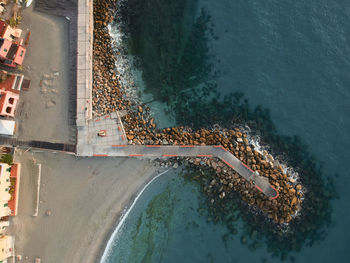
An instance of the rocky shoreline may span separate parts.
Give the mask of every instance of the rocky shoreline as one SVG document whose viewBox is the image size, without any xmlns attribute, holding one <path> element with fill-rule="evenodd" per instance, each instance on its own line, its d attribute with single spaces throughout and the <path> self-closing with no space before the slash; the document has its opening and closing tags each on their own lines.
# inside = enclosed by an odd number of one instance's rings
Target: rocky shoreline
<svg viewBox="0 0 350 263">
<path fill-rule="evenodd" d="M 107 27 L 113 20 L 117 4 L 115 0 L 104 1 L 94 0 L 94 28 L 93 67 L 94 71 L 93 92 L 93 108 L 94 116 L 101 116 L 116 111 L 123 111 L 127 113 L 122 117 L 129 144 L 180 145 L 221 145 L 252 169 L 268 179 L 270 183 L 279 191 L 279 197 L 274 200 L 270 200 L 250 183 L 245 180 L 238 174 L 221 161 L 210 158 L 193 159 L 192 163 L 197 166 L 202 165 L 209 167 L 217 176 L 211 181 L 206 190 L 212 193 L 216 193 L 220 199 L 224 199 L 232 191 L 239 192 L 243 200 L 247 202 L 250 206 L 257 207 L 266 215 L 276 223 L 282 224 L 290 222 L 295 214 L 300 210 L 303 196 L 302 185 L 297 183 L 284 172 L 282 166 L 269 155 L 264 155 L 258 152 L 248 140 L 249 134 L 238 128 L 226 129 L 218 127 L 194 130 L 188 127 L 176 127 L 159 130 L 150 114 L 150 109 L 127 96 L 125 89 L 121 84 L 119 72 L 116 72 L 115 63 L 118 54 L 113 49 L 111 36 Z"/>
</svg>

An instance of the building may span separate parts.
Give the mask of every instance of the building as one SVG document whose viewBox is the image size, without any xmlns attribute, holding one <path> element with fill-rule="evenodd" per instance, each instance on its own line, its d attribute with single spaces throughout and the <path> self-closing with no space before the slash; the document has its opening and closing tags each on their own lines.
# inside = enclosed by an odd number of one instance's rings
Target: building
<svg viewBox="0 0 350 263">
<path fill-rule="evenodd" d="M 15 132 L 16 127 L 15 122 L 16 121 L 10 120 L 6 120 L 0 119 L 0 134 L 2 135 L 13 136 Z"/>
<path fill-rule="evenodd" d="M 18 200 L 18 196 L 20 177 L 20 164 L 9 165 L 5 163 L 0 163 L 0 220 L 0 263 L 10 262 L 8 258 L 12 258 L 12 263 L 14 258 L 14 243 L 15 239 L 13 236 L 5 235 L 5 228 L 9 226 L 8 216 L 14 216 L 17 214 Z"/>
<path fill-rule="evenodd" d="M 19 93 L 22 87 L 22 85 L 24 81 L 24 76 L 21 74 L 10 73 L 6 71 L 2 70 L 0 72 L 0 90 L 5 91 L 9 91 L 20 94 Z"/>
<path fill-rule="evenodd" d="M 0 116 L 13 117 L 14 117 L 16 108 L 19 98 L 19 94 L 22 87 L 24 76 L 20 74 L 11 74 L 5 71 L 0 71 Z"/>
<path fill-rule="evenodd" d="M 26 49 L 25 47 L 17 43 L 16 43 L 4 38 L 0 38 L 0 62 L 5 65 L 11 67 L 17 67 L 18 65 L 22 65 L 24 57 L 25 57 Z"/>
<path fill-rule="evenodd" d="M 17 103 L 19 99 L 19 94 L 14 93 L 10 92 L 1 92 L 0 90 L 0 115 L 3 116 L 14 117 L 16 108 L 17 107 Z"/>
<path fill-rule="evenodd" d="M 7 262 L 8 262 L 7 259 L 14 256 L 14 238 L 15 237 L 6 235 L 0 237 L 0 262 L 4 263 Z"/>
<path fill-rule="evenodd" d="M 0 218 L 5 218 L 9 216 L 14 216 L 17 214 L 18 200 L 18 195 L 20 176 L 20 164 L 14 164 L 11 166 L 5 163 L 0 163 Z"/>
<path fill-rule="evenodd" d="M 11 199 L 11 195 L 9 191 L 10 189 L 11 183 L 10 178 L 11 172 L 11 168 L 8 164 L 2 163 L 0 163 L 0 218 L 7 217 L 5 216 L 10 216 L 12 212 L 8 205 L 9 200 Z"/>
<path fill-rule="evenodd" d="M 18 65 L 22 65 L 24 57 L 26 52 L 26 48 L 23 44 L 23 38 L 21 38 L 22 34 L 22 30 L 17 28 L 13 28 L 4 21 L 0 20 L 0 62 L 10 67 L 17 67 Z"/>
<path fill-rule="evenodd" d="M 23 40 L 22 38 L 21 40 L 22 30 L 17 28 L 13 28 L 4 21 L 0 20 L 0 38 L 3 38 L 8 40 L 12 42 L 17 42 L 21 43 Z"/>
<path fill-rule="evenodd" d="M 21 164 L 17 163 L 15 163 L 11 166 L 10 177 L 11 186 L 10 189 L 11 198 L 8 202 L 8 207 L 10 208 L 11 212 L 10 216 L 15 216 L 17 215 L 18 207 L 19 190 L 20 182 L 20 178 Z"/>
</svg>

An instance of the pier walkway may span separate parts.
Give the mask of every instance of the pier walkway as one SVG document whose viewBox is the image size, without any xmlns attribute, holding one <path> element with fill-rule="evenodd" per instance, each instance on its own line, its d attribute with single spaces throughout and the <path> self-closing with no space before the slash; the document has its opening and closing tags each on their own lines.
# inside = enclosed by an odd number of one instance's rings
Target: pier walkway
<svg viewBox="0 0 350 263">
<path fill-rule="evenodd" d="M 253 171 L 231 153 L 221 146 L 203 146 L 181 145 L 177 146 L 171 145 L 111 145 L 113 146 L 103 148 L 105 153 L 101 154 L 95 154 L 92 156 L 99 157 L 121 156 L 153 158 L 159 157 L 163 158 L 172 157 L 212 157 L 218 158 L 248 181 L 254 184 L 256 188 L 272 199 L 278 198 L 278 192 L 274 187 L 270 185 L 268 179 L 259 175 Z"/>
</svg>

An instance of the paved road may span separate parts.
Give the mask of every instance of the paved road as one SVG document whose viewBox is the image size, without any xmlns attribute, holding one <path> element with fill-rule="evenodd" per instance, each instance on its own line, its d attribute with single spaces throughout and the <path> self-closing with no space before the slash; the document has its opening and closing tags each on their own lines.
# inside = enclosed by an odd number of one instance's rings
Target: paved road
<svg viewBox="0 0 350 263">
<path fill-rule="evenodd" d="M 248 181 L 252 182 L 259 190 L 272 199 L 278 198 L 278 192 L 274 187 L 270 185 L 267 178 L 261 176 L 254 172 L 231 153 L 221 146 L 191 146 L 187 145 L 183 146 L 149 145 L 145 146 L 141 145 L 114 145 L 107 149 L 108 154 L 94 154 L 94 156 L 118 156 L 141 157 L 215 157 L 220 159 L 230 167 L 233 169 Z"/>
</svg>

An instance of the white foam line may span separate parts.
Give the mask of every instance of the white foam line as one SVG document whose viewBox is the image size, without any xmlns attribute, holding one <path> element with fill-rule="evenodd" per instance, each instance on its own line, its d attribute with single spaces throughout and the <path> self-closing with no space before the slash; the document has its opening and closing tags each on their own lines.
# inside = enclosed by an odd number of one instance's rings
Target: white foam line
<svg viewBox="0 0 350 263">
<path fill-rule="evenodd" d="M 159 174 L 149 181 L 139 193 L 134 200 L 132 204 L 129 208 L 125 214 L 123 214 L 116 228 L 108 241 L 105 249 L 100 261 L 100 263 L 105 263 L 109 256 L 111 247 L 112 247 L 114 239 L 123 225 L 131 210 L 132 210 L 139 198 L 148 186 L 155 180 L 162 175 L 168 172 L 170 169 L 167 170 Z"/>
</svg>

